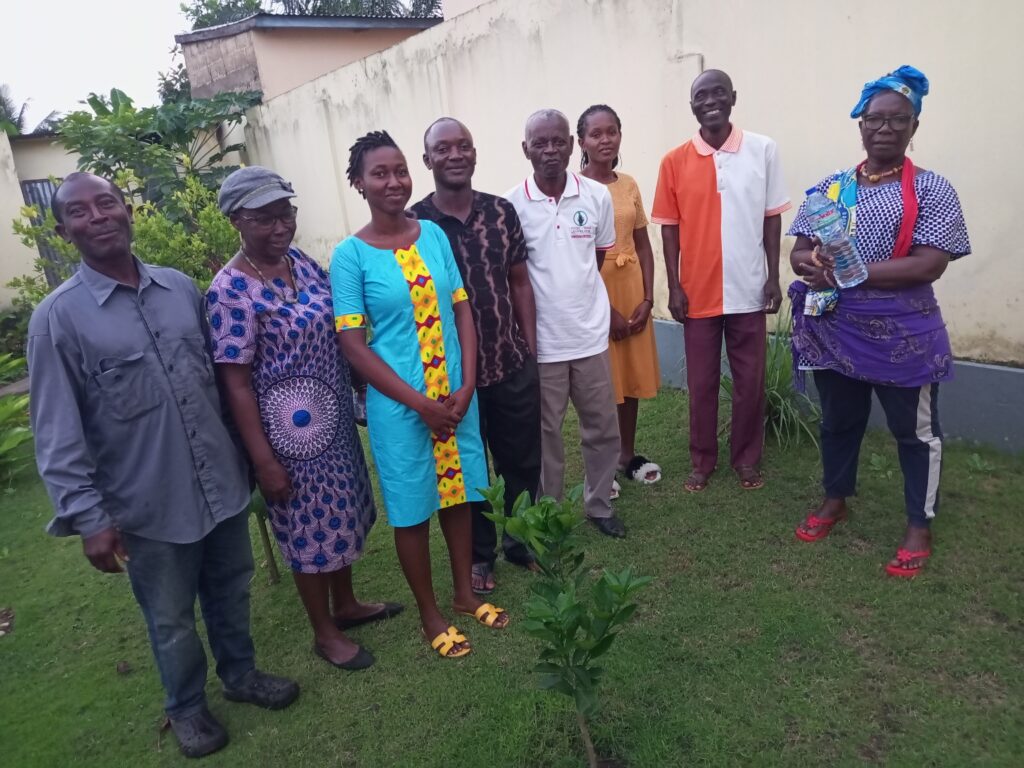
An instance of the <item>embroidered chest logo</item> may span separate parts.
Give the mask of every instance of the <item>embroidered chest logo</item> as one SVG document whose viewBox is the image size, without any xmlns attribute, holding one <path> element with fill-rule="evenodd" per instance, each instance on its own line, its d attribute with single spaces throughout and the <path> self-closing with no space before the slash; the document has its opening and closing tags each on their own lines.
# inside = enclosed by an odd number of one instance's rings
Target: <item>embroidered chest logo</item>
<svg viewBox="0 0 1024 768">
<path fill-rule="evenodd" d="M 591 225 L 588 213 L 582 209 L 578 209 L 572 214 L 571 218 L 573 225 L 570 229 L 570 237 L 573 239 L 580 239 L 591 240 L 596 237 L 596 225 Z"/>
</svg>

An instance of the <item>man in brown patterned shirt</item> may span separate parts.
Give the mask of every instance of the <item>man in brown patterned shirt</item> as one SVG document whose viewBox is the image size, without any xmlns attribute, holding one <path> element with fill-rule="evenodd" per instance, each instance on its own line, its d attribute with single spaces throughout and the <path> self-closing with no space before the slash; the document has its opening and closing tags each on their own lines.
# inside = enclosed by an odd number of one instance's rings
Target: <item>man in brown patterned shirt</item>
<svg viewBox="0 0 1024 768">
<path fill-rule="evenodd" d="M 541 460 L 539 380 L 535 358 L 536 328 L 534 296 L 527 269 L 527 249 L 520 222 L 513 206 L 505 199 L 473 190 L 471 182 L 476 163 L 476 152 L 469 129 L 453 118 L 439 118 L 424 134 L 424 163 L 433 174 L 436 190 L 411 208 L 418 218 L 436 222 L 446 233 L 464 281 L 479 339 L 477 390 L 482 433 L 493 459 L 495 473 L 505 478 L 507 515 L 514 501 L 524 489 L 534 498 L 539 485 Z M 473 518 L 473 588 L 482 595 L 493 591 L 496 538 L 495 526 L 481 514 L 481 506 L 475 506 Z M 524 567 L 532 566 L 532 557 L 524 547 L 506 534 L 502 539 L 506 560 Z"/>
</svg>

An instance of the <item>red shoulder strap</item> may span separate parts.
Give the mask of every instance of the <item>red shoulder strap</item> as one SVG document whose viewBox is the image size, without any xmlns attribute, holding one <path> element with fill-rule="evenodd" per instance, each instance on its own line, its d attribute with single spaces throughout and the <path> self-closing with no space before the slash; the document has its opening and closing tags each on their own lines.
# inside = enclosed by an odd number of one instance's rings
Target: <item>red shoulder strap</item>
<svg viewBox="0 0 1024 768">
<path fill-rule="evenodd" d="M 908 255 L 912 246 L 912 238 L 919 211 L 918 202 L 914 186 L 915 168 L 911 160 L 905 157 L 903 164 L 901 180 L 901 186 L 903 205 L 903 216 L 897 236 L 892 258 L 901 258 Z"/>
</svg>

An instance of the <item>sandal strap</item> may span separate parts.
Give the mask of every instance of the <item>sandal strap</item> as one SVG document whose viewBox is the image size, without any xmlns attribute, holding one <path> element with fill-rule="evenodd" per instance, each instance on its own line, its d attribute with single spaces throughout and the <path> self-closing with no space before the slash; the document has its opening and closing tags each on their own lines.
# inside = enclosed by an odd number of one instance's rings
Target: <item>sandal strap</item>
<svg viewBox="0 0 1024 768">
<path fill-rule="evenodd" d="M 920 551 L 911 551 L 904 548 L 898 548 L 897 553 L 897 561 L 900 563 L 906 563 L 916 559 L 921 559 L 930 557 L 931 553 L 930 550 Z"/>
<path fill-rule="evenodd" d="M 449 626 L 446 631 L 437 635 L 431 643 L 431 647 L 442 655 L 447 656 L 453 647 L 457 644 L 466 642 L 466 637 L 459 632 L 454 626 Z"/>
<path fill-rule="evenodd" d="M 497 607 L 490 603 L 482 603 L 474 613 L 474 617 L 480 622 L 491 628 L 497 620 L 500 614 L 505 612 L 503 608 Z"/>
</svg>

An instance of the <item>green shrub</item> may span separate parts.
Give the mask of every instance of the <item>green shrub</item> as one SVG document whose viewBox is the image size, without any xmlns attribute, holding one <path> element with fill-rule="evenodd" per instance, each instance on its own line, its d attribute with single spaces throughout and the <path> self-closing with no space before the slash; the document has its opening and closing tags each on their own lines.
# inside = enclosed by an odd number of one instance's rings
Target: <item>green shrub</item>
<svg viewBox="0 0 1024 768">
<path fill-rule="evenodd" d="M 215 194 L 201 184 L 196 177 L 187 178 L 184 189 L 172 193 L 169 204 L 160 209 L 151 203 L 143 203 L 135 212 L 134 235 L 134 251 L 143 262 L 178 269 L 193 279 L 201 289 L 207 288 L 214 275 L 238 250 L 240 241 L 238 233 L 217 206 Z"/>
<path fill-rule="evenodd" d="M 606 570 L 588 588 L 589 576 L 583 567 L 585 556 L 576 530 L 584 522 L 578 510 L 583 486 L 577 486 L 560 502 L 545 496 L 532 505 L 525 491 L 515 502 L 512 516 L 507 518 L 500 512 L 486 514 L 497 526 L 528 547 L 535 556 L 541 574 L 532 587 L 533 595 L 525 605 L 526 619 L 523 623 L 525 631 L 543 643 L 535 669 L 540 688 L 552 690 L 572 698 L 576 708 L 577 722 L 590 766 L 596 768 L 598 761 L 586 720 L 597 711 L 597 686 L 603 671 L 595 662 L 609 650 L 624 624 L 631 618 L 637 607 L 631 600 L 635 593 L 650 582 L 651 577 L 635 577 L 629 567 L 618 573 Z M 493 486 L 481 491 L 494 510 L 504 510 L 505 484 L 500 476 Z"/>
<path fill-rule="evenodd" d="M 32 462 L 28 443 L 33 439 L 28 424 L 27 408 L 29 401 L 28 395 L 9 395 L 0 398 L 0 476 L 9 484 L 15 474 Z"/>
<path fill-rule="evenodd" d="M 781 311 L 777 316 L 775 330 L 767 338 L 765 389 L 766 387 L 765 430 L 783 450 L 808 438 L 817 448 L 818 444 L 816 426 L 820 418 L 820 409 L 806 394 L 796 391 L 793 380 L 793 364 L 791 342 L 792 320 L 787 313 L 785 321 Z M 724 401 L 732 403 L 733 383 L 731 376 L 723 375 L 721 382 L 721 396 Z"/>
</svg>

